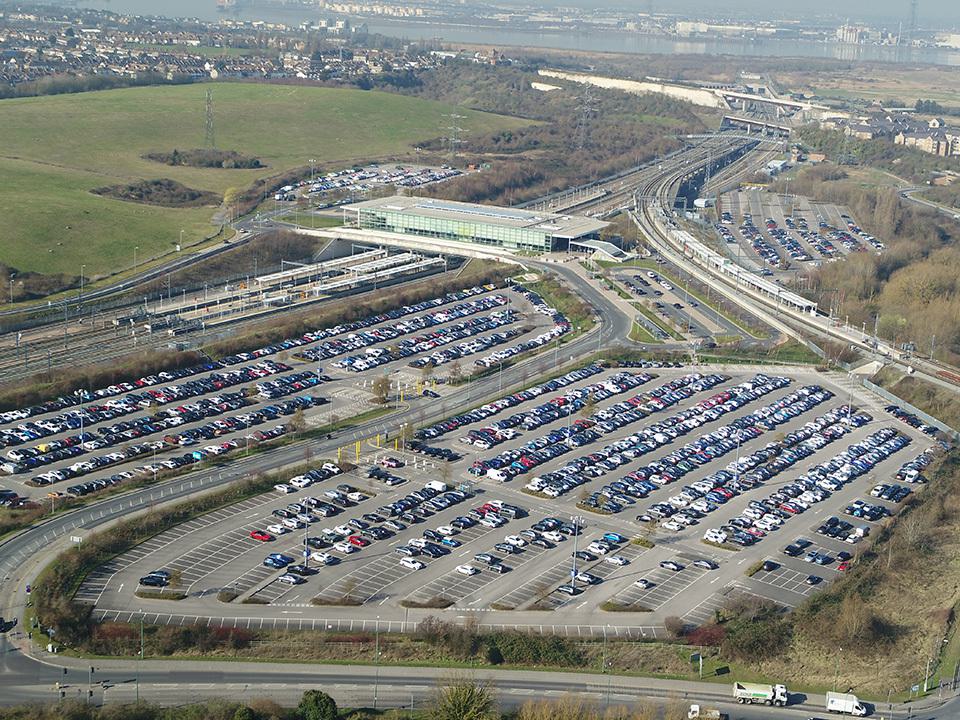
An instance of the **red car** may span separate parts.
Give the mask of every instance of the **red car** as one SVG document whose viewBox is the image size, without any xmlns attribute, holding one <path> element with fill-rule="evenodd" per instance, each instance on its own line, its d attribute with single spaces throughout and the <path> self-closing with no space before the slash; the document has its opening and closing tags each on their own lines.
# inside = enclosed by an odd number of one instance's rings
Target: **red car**
<svg viewBox="0 0 960 720">
<path fill-rule="evenodd" d="M 353 545 L 362 548 L 366 547 L 370 545 L 370 541 L 358 535 L 353 535 L 348 537 L 348 542 Z"/>
<path fill-rule="evenodd" d="M 851 566 L 849 562 L 842 562 L 837 566 L 837 570 L 840 571 L 845 571 L 849 570 Z"/>
<path fill-rule="evenodd" d="M 271 541 L 275 539 L 273 535 L 261 530 L 252 530 L 249 536 L 253 539 L 258 541 L 265 542 Z"/>
</svg>

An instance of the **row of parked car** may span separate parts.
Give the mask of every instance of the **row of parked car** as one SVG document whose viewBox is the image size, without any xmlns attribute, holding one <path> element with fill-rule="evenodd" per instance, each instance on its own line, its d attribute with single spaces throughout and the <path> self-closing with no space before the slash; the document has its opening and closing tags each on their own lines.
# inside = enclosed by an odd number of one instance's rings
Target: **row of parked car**
<svg viewBox="0 0 960 720">
<path fill-rule="evenodd" d="M 141 439 L 153 434 L 165 431 L 188 422 L 194 422 L 207 417 L 217 417 L 226 412 L 241 408 L 247 403 L 242 393 L 229 393 L 209 398 L 202 398 L 194 403 L 164 410 L 151 416 L 144 416 L 96 428 L 95 433 L 85 432 L 56 440 L 44 442 L 32 447 L 18 447 L 7 452 L 8 462 L 0 463 L 0 469 L 10 473 L 24 472 L 90 452 Z"/>
<path fill-rule="evenodd" d="M 747 386 L 763 387 L 765 383 L 755 384 L 750 381 L 732 390 L 724 391 L 598 451 L 594 455 L 602 455 L 599 462 L 593 463 L 593 454 L 587 457 L 588 463 L 582 459 L 532 481 L 527 485 L 527 489 L 541 492 L 549 497 L 557 497 L 586 482 L 591 477 L 599 477 L 621 464 L 620 459 L 632 460 L 665 445 L 708 420 L 706 413 L 713 417 L 718 407 L 717 403 L 728 402 L 738 393 L 747 391 Z M 666 481 L 661 474 L 641 469 L 617 481 L 622 485 L 616 487 L 612 484 L 588 499 L 588 507 L 608 512 L 618 512 L 633 502 L 631 494 L 645 495 Z M 667 396 L 670 406 L 699 390 L 711 388 L 725 380 L 724 375 L 705 376 L 694 383 L 672 389 Z M 673 470 L 663 468 L 669 475 Z M 620 487 L 629 491 L 621 492 Z"/>
<path fill-rule="evenodd" d="M 512 357 L 534 350 L 550 343 L 571 331 L 572 327 L 563 313 L 548 305 L 540 295 L 520 285 L 514 285 L 511 289 L 524 297 L 533 305 L 534 311 L 550 318 L 554 324 L 552 328 L 534 337 L 509 347 L 497 350 L 493 353 L 475 361 L 475 366 L 487 368 L 492 367 Z"/>
<path fill-rule="evenodd" d="M 313 363 L 361 350 L 366 352 L 333 363 L 333 367 L 362 370 L 375 365 L 352 367 L 358 363 L 369 362 L 387 353 L 386 349 L 372 347 L 377 344 L 390 343 L 396 348 L 398 357 L 408 357 L 420 352 L 427 352 L 443 344 L 443 339 L 450 331 L 446 329 L 411 337 L 405 337 L 457 320 L 464 319 L 456 326 L 462 331 L 471 327 L 473 317 L 484 312 L 495 311 L 508 303 L 507 297 L 498 293 L 463 302 L 451 307 L 443 307 L 412 317 L 400 318 L 393 323 L 370 329 L 362 329 L 342 337 L 334 336 L 326 338 L 319 345 L 303 350 L 296 355 Z"/>
<path fill-rule="evenodd" d="M 914 414 L 896 405 L 889 405 L 884 408 L 887 412 L 908 425 L 919 430 L 932 437 L 937 435 L 938 429 L 925 423 L 918 417 Z"/>
<path fill-rule="evenodd" d="M 742 458 L 739 463 L 704 480 L 707 485 L 714 484 L 714 489 L 685 507 L 671 500 L 672 506 L 683 511 L 669 521 L 684 527 L 693 524 L 704 516 L 690 513 L 710 513 L 736 495 L 754 488 L 784 472 L 819 449 L 851 432 L 856 423 L 869 422 L 869 416 L 852 415 L 845 406 L 835 409 L 806 424 L 802 430 L 789 435 L 781 442 L 775 442 Z M 812 504 L 826 499 L 831 492 L 825 487 L 809 482 L 807 476 L 802 476 L 798 481 L 786 484 L 769 496 L 768 500 L 777 511 L 771 515 L 765 504 L 752 501 L 746 512 L 724 528 L 708 530 L 704 538 L 713 542 L 724 543 L 729 539 L 736 544 L 749 545 L 780 524 L 778 520 L 800 513 Z M 668 529 L 681 529 L 667 524 Z M 697 489 L 704 489 L 694 483 Z"/>
<path fill-rule="evenodd" d="M 500 332 L 495 332 L 485 337 L 476 337 L 454 346 L 435 350 L 426 356 L 415 359 L 408 364 L 417 369 L 430 365 L 438 366 L 480 353 L 506 343 L 523 334 L 523 328 L 510 328 Z M 512 323 L 518 319 L 519 315 L 512 311 L 508 310 L 503 312 L 495 313 L 476 322 L 469 332 L 459 333 L 448 333 L 444 336 L 452 342 L 465 339 L 483 332 L 488 332 Z"/>
<path fill-rule="evenodd" d="M 522 426 L 524 430 L 532 430 L 563 417 L 571 416 L 585 407 L 587 402 L 598 402 L 628 391 L 652 379 L 652 375 L 621 372 L 613 375 L 604 381 L 590 384 L 581 388 L 572 388 L 562 395 L 527 411 L 516 413 L 506 418 L 499 420 L 488 426 L 470 430 L 460 441 L 487 451 L 497 445 L 518 435 L 517 427 Z M 608 419 L 615 410 L 604 410 L 597 414 L 604 419 Z"/>
<path fill-rule="evenodd" d="M 913 484 L 926 482 L 926 478 L 923 474 L 924 469 L 933 461 L 937 451 L 933 448 L 928 448 L 922 452 L 916 457 L 903 463 L 897 472 L 895 476 L 897 480 Z"/>
<path fill-rule="evenodd" d="M 173 369 L 142 377 L 131 382 L 122 382 L 94 390 L 79 388 L 67 395 L 58 397 L 36 405 L 0 412 L 0 422 L 9 423 L 44 414 L 55 412 L 86 403 L 123 394 L 143 388 L 187 378 L 223 367 L 219 362 L 209 361 L 204 363 L 184 368 Z"/>
<path fill-rule="evenodd" d="M 132 445 L 105 455 L 89 457 L 62 469 L 49 471 L 33 477 L 29 482 L 40 487 L 76 478 L 107 467 L 180 446 L 193 445 L 205 440 L 213 440 L 225 434 L 242 430 L 278 419 L 274 408 L 264 408 L 239 416 L 219 419 L 198 428 L 188 430 L 181 434 L 169 436 L 163 440 L 149 441 Z M 135 476 L 172 470 L 241 448 L 278 438 L 286 432 L 286 425 L 278 425 L 270 429 L 254 431 L 242 438 L 215 442 L 202 448 L 195 449 L 182 456 L 157 461 L 114 476 L 120 480 Z"/>
<path fill-rule="evenodd" d="M 459 415 L 453 416 L 433 425 L 417 430 L 413 437 L 420 439 L 433 439 L 454 431 L 466 425 L 481 422 L 508 409 L 547 393 L 555 392 L 574 383 L 587 379 L 602 372 L 603 368 L 597 364 L 591 364 L 529 388 L 512 394 Z"/>
<path fill-rule="evenodd" d="M 411 305 L 407 305 L 350 322 L 308 332 L 300 336 L 287 339 L 252 351 L 240 353 L 223 359 L 224 364 L 234 364 L 301 347 L 296 356 L 309 361 L 316 362 L 379 342 L 388 341 L 403 334 L 409 334 L 434 324 L 441 324 L 457 317 L 460 310 L 444 306 L 463 302 L 497 289 L 493 284 L 475 286 Z M 481 312 L 490 307 L 485 302 L 477 305 L 475 312 Z M 506 304 L 506 299 L 501 297 L 502 302 L 493 299 L 494 305 Z M 392 325 L 371 329 L 376 325 L 381 325 L 394 321 Z M 422 317 L 407 318 L 418 313 L 428 313 Z M 319 347 L 303 348 L 319 342 Z M 332 343 L 322 342 L 332 339 L 338 339 Z"/>
<path fill-rule="evenodd" d="M 41 426 L 0 430 L 0 443 L 7 445 L 23 444 L 56 433 L 109 420 L 154 404 L 161 404 L 218 391 L 231 385 L 291 370 L 281 363 L 256 363 L 252 368 L 240 368 L 241 377 L 233 370 L 207 377 L 198 386 L 193 381 L 137 395 L 138 390 L 194 377 L 204 372 L 217 371 L 237 364 L 257 361 L 270 355 L 346 333 L 355 332 L 386 321 L 460 302 L 496 289 L 495 285 L 489 284 L 448 293 L 443 296 L 326 329 L 314 331 L 251 351 L 227 356 L 219 362 L 211 361 L 185 368 L 172 369 L 141 377 L 131 382 L 122 382 L 94 390 L 78 389 L 69 394 L 33 406 L 0 412 L 0 422 L 8 423 L 130 393 L 135 394 L 123 403 L 100 404 L 83 410 L 87 416 L 71 414 L 45 420 Z M 195 387 L 198 391 L 192 394 L 186 392 Z"/>
<path fill-rule="evenodd" d="M 522 447 L 504 452 L 490 459 L 475 462 L 469 471 L 474 474 L 484 474 L 501 482 L 531 470 L 543 463 L 601 438 L 629 424 L 638 422 L 653 413 L 667 408 L 691 396 L 696 392 L 712 387 L 725 380 L 725 376 L 692 374 L 670 381 L 659 387 L 627 399 L 607 409 L 598 411 L 567 426 L 558 428 L 545 435 L 530 441 Z M 617 448 L 626 441 L 621 441 L 588 455 L 569 462 L 555 473 L 531 480 L 525 488 L 551 497 L 557 497 L 585 481 L 583 474 L 598 476 L 610 471 L 639 455 L 640 451 L 622 452 Z"/>
<path fill-rule="evenodd" d="M 869 472 L 879 463 L 909 444 L 909 439 L 892 428 L 881 428 L 867 437 L 863 442 L 850 445 L 847 449 L 828 460 L 813 467 L 794 481 L 772 494 L 764 501 L 751 501 L 751 507 L 762 513 L 762 517 L 771 519 L 772 530 L 791 515 L 802 513 L 814 503 L 825 499 L 844 485 Z M 738 544 L 749 544 L 763 537 L 768 531 L 756 526 L 756 520 L 742 515 L 737 521 L 710 532 L 704 538 L 716 542 L 725 542 L 727 538 Z M 823 533 L 855 544 L 870 531 L 868 526 L 852 529 L 841 536 L 840 531 L 828 530 L 836 524 L 826 524 Z"/>
<path fill-rule="evenodd" d="M 68 411 L 57 416 L 19 424 L 17 427 L 0 430 L 0 443 L 9 446 L 33 441 L 68 430 L 86 428 L 146 409 L 153 406 L 168 404 L 220 392 L 233 386 L 289 371 L 290 367 L 282 363 L 266 360 L 249 366 L 213 372 L 205 378 L 193 378 L 181 384 L 167 386 L 161 389 L 152 389 L 141 392 L 129 392 L 122 397 L 111 398 L 104 403 Z"/>
<path fill-rule="evenodd" d="M 738 449 L 743 442 L 755 439 L 763 433 L 828 399 L 829 392 L 808 386 L 713 431 L 702 435 L 654 463 L 641 467 L 601 490 L 600 495 L 619 508 L 634 504 L 636 498 L 643 498 L 657 488 L 679 480 L 699 467 Z M 684 488 L 676 495 L 652 506 L 639 520 L 664 519 L 666 529 L 679 530 L 711 511 L 741 490 L 742 485 L 734 480 L 751 464 L 749 455 L 733 461 L 726 470 Z M 719 407 L 726 413 L 733 412 L 756 396 L 758 389 L 765 394 L 772 391 L 772 383 L 762 383 L 754 387 L 742 388 L 725 399 Z M 708 421 L 707 413 L 691 414 L 684 411 L 690 417 L 672 426 L 686 433 Z M 773 455 L 775 450 L 769 447 L 754 453 L 764 459 Z M 804 455 L 794 451 L 787 451 L 794 462 Z M 677 511 L 689 509 L 693 512 L 671 519 Z M 702 505 L 703 509 L 692 508 L 693 502 Z M 734 488 L 723 488 L 733 480 Z M 762 419 L 767 424 L 759 425 L 756 419 Z M 744 485 L 751 488 L 754 483 L 747 481 Z"/>
</svg>

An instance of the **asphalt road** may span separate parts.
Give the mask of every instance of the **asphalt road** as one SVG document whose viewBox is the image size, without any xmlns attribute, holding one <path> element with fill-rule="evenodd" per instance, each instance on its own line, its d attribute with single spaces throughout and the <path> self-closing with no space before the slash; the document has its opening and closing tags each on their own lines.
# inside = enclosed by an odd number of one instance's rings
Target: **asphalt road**
<svg viewBox="0 0 960 720">
<path fill-rule="evenodd" d="M 170 704 L 216 697 L 235 699 L 269 697 L 287 704 L 294 704 L 306 688 L 321 688 L 331 694 L 341 706 L 374 706 L 386 706 L 419 707 L 428 702 L 439 684 L 452 673 L 444 669 L 358 665 L 332 666 L 302 664 L 238 663 L 112 660 L 103 662 L 61 658 L 43 662 L 23 655 L 0 636 L 0 681 L 3 685 L 2 703 L 51 702 L 58 698 L 57 682 L 67 698 L 81 698 L 92 688 L 94 702 L 109 704 L 135 702 L 138 692 L 141 700 Z M 772 717 L 804 718 L 823 713 L 823 697 L 791 693 L 791 707 L 780 709 L 736 705 L 730 699 L 728 682 L 707 683 L 594 674 L 523 671 L 479 670 L 467 673 L 473 678 L 490 683 L 503 709 L 510 709 L 532 699 L 554 699 L 568 693 L 588 699 L 599 706 L 632 705 L 642 700 L 675 704 L 697 702 L 722 709 L 733 719 L 768 720 Z M 938 709 L 912 713 L 915 718 L 953 718 L 960 709 L 960 702 L 952 699 Z M 900 707 L 892 712 L 885 706 L 875 708 L 875 717 L 906 718 L 909 711 Z"/>
</svg>

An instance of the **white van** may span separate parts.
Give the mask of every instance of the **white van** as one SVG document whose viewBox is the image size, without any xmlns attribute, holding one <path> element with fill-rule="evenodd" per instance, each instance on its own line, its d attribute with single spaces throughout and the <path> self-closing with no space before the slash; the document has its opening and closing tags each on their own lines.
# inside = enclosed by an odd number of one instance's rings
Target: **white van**
<svg viewBox="0 0 960 720">
<path fill-rule="evenodd" d="M 445 483 L 437 480 L 433 480 L 426 483 L 424 487 L 430 488 L 439 492 L 445 492 L 451 488 Z"/>
<path fill-rule="evenodd" d="M 503 471 L 495 468 L 491 468 L 487 470 L 487 477 L 491 478 L 500 482 L 505 482 L 509 479 L 509 475 Z"/>
</svg>

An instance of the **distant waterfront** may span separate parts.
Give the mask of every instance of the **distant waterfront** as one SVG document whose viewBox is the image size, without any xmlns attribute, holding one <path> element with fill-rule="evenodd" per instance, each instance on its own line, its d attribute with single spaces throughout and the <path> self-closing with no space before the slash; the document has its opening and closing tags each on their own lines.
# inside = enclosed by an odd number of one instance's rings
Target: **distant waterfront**
<svg viewBox="0 0 960 720">
<path fill-rule="evenodd" d="M 414 40 L 437 39 L 452 43 L 571 49 L 590 51 L 647 54 L 677 54 L 823 58 L 850 61 L 856 60 L 921 63 L 960 66 L 960 50 L 867 45 L 854 45 L 790 39 L 757 38 L 705 39 L 647 35 L 623 31 L 586 30 L 578 32 L 521 31 L 501 28 L 395 21 L 373 18 L 364 20 L 371 32 Z M 321 17 L 319 12 L 265 8 L 246 8 L 235 13 L 224 14 L 217 11 L 214 0 L 111 0 L 78 0 L 77 5 L 123 13 L 194 17 L 208 21 L 231 17 L 247 20 L 259 19 L 294 25 Z"/>
</svg>

